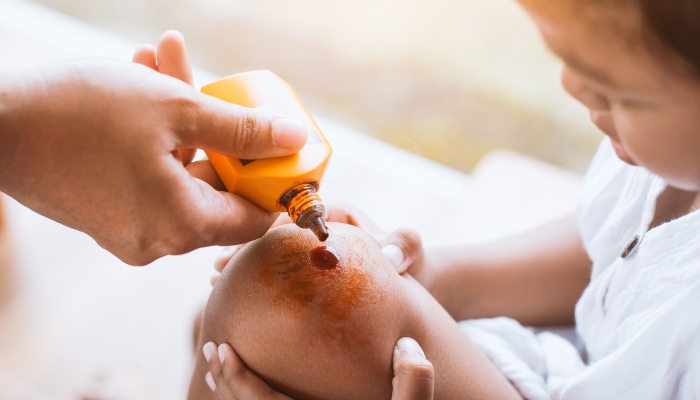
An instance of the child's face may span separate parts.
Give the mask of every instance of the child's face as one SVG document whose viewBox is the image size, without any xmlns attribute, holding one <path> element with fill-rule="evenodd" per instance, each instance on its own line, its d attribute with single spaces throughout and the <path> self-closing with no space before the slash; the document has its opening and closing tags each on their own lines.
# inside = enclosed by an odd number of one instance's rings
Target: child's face
<svg viewBox="0 0 700 400">
<path fill-rule="evenodd" d="M 631 6 L 611 6 L 607 0 L 593 6 L 592 1 L 568 0 L 520 0 L 537 24 L 546 42 L 565 61 L 561 80 L 566 90 L 589 109 L 592 121 L 610 138 L 620 159 L 634 165 L 640 165 L 665 179 L 671 186 L 692 191 L 700 191 L 700 80 L 687 76 L 675 69 L 671 56 L 664 58 L 663 53 L 651 53 L 642 38 L 640 12 Z"/>
</svg>

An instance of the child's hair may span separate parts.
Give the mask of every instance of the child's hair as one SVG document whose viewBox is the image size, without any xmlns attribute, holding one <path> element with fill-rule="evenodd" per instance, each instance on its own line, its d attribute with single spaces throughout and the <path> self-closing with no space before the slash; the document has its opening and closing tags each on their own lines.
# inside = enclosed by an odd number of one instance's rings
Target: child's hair
<svg viewBox="0 0 700 400">
<path fill-rule="evenodd" d="M 632 0 L 640 6 L 647 25 L 664 46 L 674 51 L 684 62 L 686 70 L 696 76 L 700 76 L 700 0 Z"/>
</svg>

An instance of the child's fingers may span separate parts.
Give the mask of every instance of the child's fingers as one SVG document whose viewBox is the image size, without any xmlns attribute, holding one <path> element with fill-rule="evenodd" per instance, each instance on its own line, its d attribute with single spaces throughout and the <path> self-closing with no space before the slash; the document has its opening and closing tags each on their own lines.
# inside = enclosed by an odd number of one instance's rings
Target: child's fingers
<svg viewBox="0 0 700 400">
<path fill-rule="evenodd" d="M 423 258 L 423 252 L 422 241 L 419 233 L 413 229 L 401 228 L 391 233 L 383 243 L 382 252 L 395 268 L 397 272 L 401 274 L 408 271 L 410 273 L 415 272 L 410 270 L 413 265 L 419 266 L 421 263 L 415 263 Z"/>
<path fill-rule="evenodd" d="M 216 271 L 220 273 L 223 272 L 224 269 L 233 256 L 245 245 L 237 245 L 235 246 L 231 246 L 224 248 L 220 254 L 215 261 L 214 266 Z"/>
<path fill-rule="evenodd" d="M 212 391 L 216 394 L 219 399 L 224 400 L 237 399 L 238 397 L 234 396 L 230 387 L 225 382 L 221 382 L 222 370 L 222 366 L 218 351 L 216 344 L 212 342 L 207 342 L 202 349 L 208 364 L 209 370 L 204 379 Z"/>
<path fill-rule="evenodd" d="M 177 31 L 171 30 L 162 34 L 157 45 L 157 57 L 158 71 L 169 76 L 179 79 L 193 86 L 192 72 L 185 46 L 184 37 Z"/>
<path fill-rule="evenodd" d="M 209 372 L 210 377 L 216 373 L 217 376 L 221 374 L 221 364 L 218 355 L 217 348 L 216 344 L 212 342 L 207 342 L 203 347 L 203 353 L 208 364 Z M 207 382 L 212 390 L 215 391 L 217 386 L 211 380 L 207 379 Z"/>
<path fill-rule="evenodd" d="M 217 386 L 217 395 L 222 398 L 218 391 L 221 387 L 226 386 L 235 397 L 230 398 L 251 399 L 289 400 L 289 397 L 276 392 L 245 366 L 242 361 L 230 345 L 225 343 L 218 346 L 218 354 L 222 366 L 220 375 L 218 375 L 212 371 L 212 376 Z"/>
<path fill-rule="evenodd" d="M 157 70 L 156 48 L 149 44 L 143 44 L 138 47 L 135 51 L 133 57 L 133 62 L 146 66 L 154 70 Z"/>
</svg>

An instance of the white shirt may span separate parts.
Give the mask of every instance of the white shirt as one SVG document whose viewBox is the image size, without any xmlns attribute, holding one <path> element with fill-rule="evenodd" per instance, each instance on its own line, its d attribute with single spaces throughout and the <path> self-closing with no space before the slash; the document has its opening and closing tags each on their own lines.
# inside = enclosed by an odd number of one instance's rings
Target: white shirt
<svg viewBox="0 0 700 400">
<path fill-rule="evenodd" d="M 570 343 L 551 333 L 536 333 L 507 318 L 465 321 L 459 323 L 463 330 L 506 375 L 526 399 L 700 399 L 700 210 L 646 231 L 654 215 L 657 197 L 666 187 L 665 181 L 642 168 L 630 166 L 618 160 L 607 138 L 601 145 L 586 176 L 579 206 L 578 221 L 584 245 L 593 264 L 591 281 L 576 306 L 576 328 L 586 347 L 587 366 Z M 639 241 L 630 254 L 622 258 L 623 250 L 636 235 Z"/>
</svg>

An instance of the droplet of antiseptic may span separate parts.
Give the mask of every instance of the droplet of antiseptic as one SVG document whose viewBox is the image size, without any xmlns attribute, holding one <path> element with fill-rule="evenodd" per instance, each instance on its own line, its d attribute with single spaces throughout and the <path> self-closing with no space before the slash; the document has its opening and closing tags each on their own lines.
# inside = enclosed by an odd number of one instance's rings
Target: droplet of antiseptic
<svg viewBox="0 0 700 400">
<path fill-rule="evenodd" d="M 335 268 L 339 265 L 338 257 L 334 250 L 328 247 L 324 246 L 320 246 L 311 251 L 311 260 L 314 266 L 320 269 L 329 270 Z"/>
</svg>

